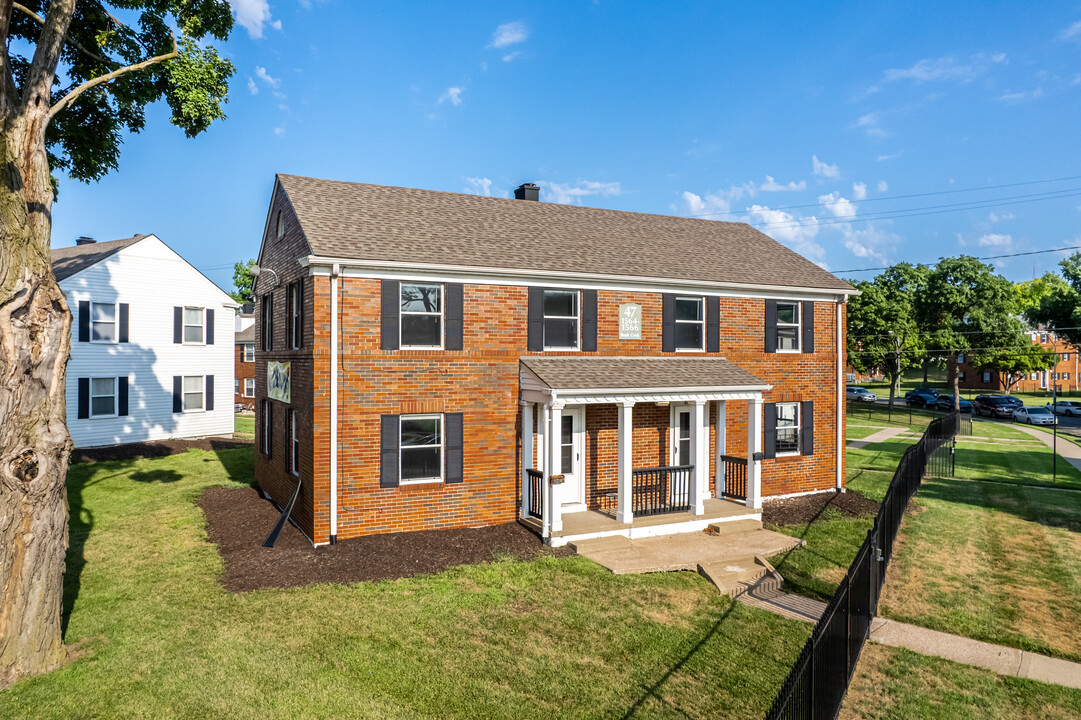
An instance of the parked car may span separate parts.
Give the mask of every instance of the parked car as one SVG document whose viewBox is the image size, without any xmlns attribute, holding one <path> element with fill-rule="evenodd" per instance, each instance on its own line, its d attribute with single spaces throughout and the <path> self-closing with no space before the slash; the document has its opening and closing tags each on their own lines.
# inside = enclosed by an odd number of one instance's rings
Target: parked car
<svg viewBox="0 0 1081 720">
<path fill-rule="evenodd" d="M 916 394 L 929 395 L 937 399 L 940 394 L 940 390 L 930 387 L 918 387 L 906 393 L 906 401 Z"/>
<path fill-rule="evenodd" d="M 1057 421 L 1055 415 L 1045 406 L 1027 407 L 1023 406 L 1013 410 L 1012 415 L 1013 419 L 1018 422 L 1022 422 L 1034 425 L 1054 425 Z"/>
<path fill-rule="evenodd" d="M 1015 396 L 1008 395 L 1004 396 L 1007 400 L 1016 407 L 1023 407 L 1025 403 L 1021 399 Z"/>
<path fill-rule="evenodd" d="M 877 398 L 875 394 L 862 387 L 856 386 L 846 386 L 846 399 L 867 402 L 875 402 Z"/>
<path fill-rule="evenodd" d="M 976 398 L 973 402 L 973 414 L 977 416 L 1011 418 L 1013 411 L 1017 406 L 1005 396 L 999 395 L 983 395 Z"/>
<path fill-rule="evenodd" d="M 928 393 L 913 392 L 906 394 L 906 404 L 912 408 L 934 408 L 938 395 L 932 395 Z"/>
<path fill-rule="evenodd" d="M 939 410 L 947 411 L 952 411 L 954 407 L 953 394 L 949 395 L 940 395 L 935 402 L 935 408 Z M 968 400 L 964 398 L 960 398 L 959 405 L 959 411 L 963 413 L 972 412 L 972 403 Z"/>
<path fill-rule="evenodd" d="M 1047 406 L 1051 412 L 1057 415 L 1063 415 L 1068 417 L 1077 416 L 1081 416 L 1081 401 L 1060 400 L 1053 403 L 1049 403 Z"/>
</svg>

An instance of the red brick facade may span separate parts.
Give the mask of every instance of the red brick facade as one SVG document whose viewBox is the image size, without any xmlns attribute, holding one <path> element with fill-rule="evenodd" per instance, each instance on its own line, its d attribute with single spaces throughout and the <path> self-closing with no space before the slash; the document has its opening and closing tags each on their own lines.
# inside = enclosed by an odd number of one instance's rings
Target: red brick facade
<svg viewBox="0 0 1081 720">
<path fill-rule="evenodd" d="M 997 370 L 974 367 L 965 362 L 955 365 L 952 361 L 948 367 L 947 381 L 952 385 L 954 373 L 960 371 L 959 388 L 970 390 L 985 390 L 993 392 L 1050 392 L 1054 386 L 1060 392 L 1067 390 L 1075 391 L 1079 389 L 1078 373 L 1081 372 L 1081 359 L 1073 346 L 1049 332 L 1031 332 L 1034 344 L 1057 353 L 1058 359 L 1054 366 L 1045 371 L 1030 372 L 1008 389 L 1007 382 Z"/>
<path fill-rule="evenodd" d="M 247 408 L 254 409 L 256 400 L 253 388 L 250 394 L 246 394 L 247 380 L 255 378 L 255 367 L 254 356 L 251 362 L 245 360 L 245 345 L 250 343 L 238 341 L 235 345 L 235 371 L 236 385 L 234 403 Z"/>
<path fill-rule="evenodd" d="M 338 539 L 376 533 L 488 525 L 515 520 L 518 514 L 520 466 L 519 357 L 534 354 L 527 351 L 527 287 L 469 283 L 464 284 L 463 351 L 381 350 L 380 279 L 348 277 L 339 279 Z M 283 506 L 297 484 L 288 471 L 286 446 L 288 411 L 299 413 L 302 491 L 292 517 L 316 544 L 330 541 L 330 311 L 332 280 L 325 275 L 304 277 L 304 348 L 285 351 L 285 288 L 308 271 L 296 262 L 309 253 L 289 204 L 277 192 L 259 265 L 276 270 L 281 284 L 275 288 L 268 273 L 259 277 L 256 340 L 256 430 L 260 448 L 267 360 L 291 361 L 292 396 L 290 405 L 271 400 L 271 453 L 257 452 L 256 476 L 261 488 Z M 764 299 L 721 298 L 720 353 L 716 353 L 772 385 L 763 401 L 814 401 L 814 454 L 762 461 L 762 496 L 835 488 L 839 429 L 837 411 L 838 345 L 843 346 L 843 310 L 839 328 L 837 302 L 815 301 L 815 353 L 765 353 L 764 348 Z M 380 487 L 380 415 L 440 412 L 463 412 L 463 482 Z M 661 293 L 598 290 L 596 353 L 569 353 L 575 355 L 661 356 Z M 585 408 L 585 467 L 587 503 L 595 508 L 616 485 L 616 410 L 614 405 L 593 405 Z M 633 409 L 633 467 L 667 465 L 669 408 L 641 403 Z M 726 454 L 747 457 L 746 401 L 730 401 L 726 411 Z M 629 301 L 642 305 L 642 340 L 618 340 L 618 305 Z M 273 350 L 263 351 L 261 319 L 265 294 L 273 291 Z M 281 210 L 285 225 L 284 237 L 276 238 L 277 211 Z M 711 466 L 716 437 L 710 422 Z"/>
</svg>

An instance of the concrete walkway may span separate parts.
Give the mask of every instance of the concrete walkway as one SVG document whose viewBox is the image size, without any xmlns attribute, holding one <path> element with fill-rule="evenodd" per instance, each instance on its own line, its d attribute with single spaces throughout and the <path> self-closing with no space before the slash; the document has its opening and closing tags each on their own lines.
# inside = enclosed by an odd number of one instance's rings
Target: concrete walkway
<svg viewBox="0 0 1081 720">
<path fill-rule="evenodd" d="M 875 618 L 871 624 L 870 640 L 880 643 L 987 669 L 1000 674 L 1024 678 L 1081 689 L 1081 664 L 1007 647 L 992 644 L 882 618 Z M 769 611 L 790 619 L 817 622 L 826 608 L 826 603 L 776 590 L 760 591 L 756 589 L 742 595 L 738 599 L 749 606 Z"/>
<path fill-rule="evenodd" d="M 847 449 L 860 449 L 870 444 L 884 442 L 896 436 L 908 432 L 908 427 L 893 427 L 883 429 L 868 436 L 861 439 L 848 441 L 846 445 Z"/>
<path fill-rule="evenodd" d="M 694 570 L 701 565 L 712 565 L 755 556 L 769 557 L 801 545 L 803 541 L 783 534 L 761 529 L 745 532 L 737 532 L 721 535 L 698 532 L 634 539 L 618 536 L 605 537 L 571 543 L 571 547 L 580 555 L 588 558 L 609 569 L 615 574 L 634 574 L 686 570 Z"/>
<path fill-rule="evenodd" d="M 1065 439 L 1060 439 L 1057 443 L 1057 454 L 1075 468 L 1081 471 L 1081 447 L 1070 441 Z M 1053 436 L 1051 433 L 1020 425 L 1014 425 L 1016 429 L 1039 440 L 1050 449 L 1055 445 Z"/>
</svg>

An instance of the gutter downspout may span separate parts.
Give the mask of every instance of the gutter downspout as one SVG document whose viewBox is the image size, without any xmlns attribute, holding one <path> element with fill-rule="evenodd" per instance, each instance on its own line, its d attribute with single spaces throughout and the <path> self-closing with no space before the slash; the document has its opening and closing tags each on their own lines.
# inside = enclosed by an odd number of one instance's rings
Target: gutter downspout
<svg viewBox="0 0 1081 720">
<path fill-rule="evenodd" d="M 837 349 L 837 375 L 836 444 L 836 490 L 844 492 L 844 455 L 845 447 L 843 391 L 844 385 L 844 349 L 842 325 L 843 307 L 848 298 L 846 294 L 841 302 L 837 302 L 836 327 Z"/>
<path fill-rule="evenodd" d="M 340 270 L 340 265 L 336 263 L 332 266 L 331 275 L 332 288 L 331 299 L 331 348 L 330 357 L 331 363 L 330 376 L 330 542 L 335 545 L 337 533 L 338 469 L 338 278 Z"/>
</svg>

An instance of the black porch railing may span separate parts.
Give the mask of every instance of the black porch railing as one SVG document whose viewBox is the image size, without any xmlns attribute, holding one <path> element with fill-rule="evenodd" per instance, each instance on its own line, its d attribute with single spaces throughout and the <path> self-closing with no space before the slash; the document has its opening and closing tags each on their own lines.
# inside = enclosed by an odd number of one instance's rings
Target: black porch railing
<svg viewBox="0 0 1081 720">
<path fill-rule="evenodd" d="M 725 455 L 720 458 L 724 464 L 724 479 L 723 496 L 745 500 L 747 496 L 747 459 Z"/>
<path fill-rule="evenodd" d="M 542 471 L 527 468 L 526 472 L 528 483 L 528 496 L 527 511 L 529 516 L 542 519 L 543 507 L 544 480 Z"/>
<path fill-rule="evenodd" d="M 635 516 L 675 512 L 687 512 L 690 508 L 690 481 L 693 465 L 671 466 L 632 470 L 632 511 Z"/>
<path fill-rule="evenodd" d="M 810 720 L 835 718 L 839 711 L 877 609 L 882 585 L 900 524 L 910 499 L 927 474 L 952 471 L 953 441 L 959 431 L 971 433 L 971 425 L 964 425 L 957 412 L 933 420 L 920 440 L 906 450 L 894 475 L 874 524 L 792 669 L 767 716 L 768 720 Z"/>
</svg>

